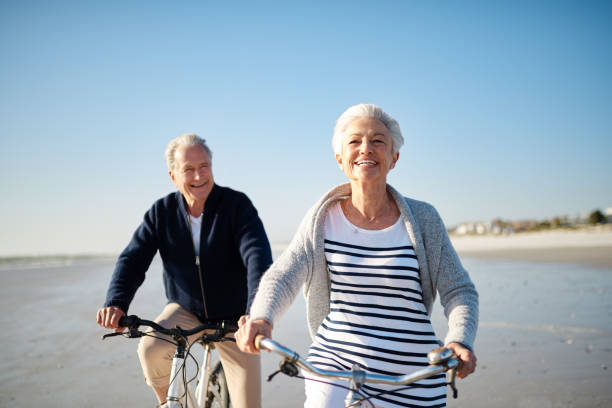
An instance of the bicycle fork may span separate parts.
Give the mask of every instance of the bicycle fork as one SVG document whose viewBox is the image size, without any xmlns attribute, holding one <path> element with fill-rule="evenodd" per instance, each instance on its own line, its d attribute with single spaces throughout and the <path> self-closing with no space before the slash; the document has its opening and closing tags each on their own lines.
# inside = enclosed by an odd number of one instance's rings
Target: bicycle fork
<svg viewBox="0 0 612 408">
<path fill-rule="evenodd" d="M 204 344 L 204 349 L 203 360 L 202 364 L 200 368 L 199 379 L 198 384 L 196 388 L 196 396 L 198 407 L 203 407 L 208 395 L 208 389 L 210 372 L 209 368 L 210 366 L 211 352 L 214 347 L 209 344 Z"/>
</svg>

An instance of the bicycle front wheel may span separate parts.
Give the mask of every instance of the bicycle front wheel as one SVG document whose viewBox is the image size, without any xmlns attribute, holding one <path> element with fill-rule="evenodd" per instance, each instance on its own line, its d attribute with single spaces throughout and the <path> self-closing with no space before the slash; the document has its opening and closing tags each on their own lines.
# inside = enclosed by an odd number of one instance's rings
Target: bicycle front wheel
<svg viewBox="0 0 612 408">
<path fill-rule="evenodd" d="M 206 399 L 205 408 L 230 408 L 230 399 L 225 374 L 220 361 L 217 361 L 212 368 L 209 376 L 208 385 L 208 393 Z"/>
</svg>

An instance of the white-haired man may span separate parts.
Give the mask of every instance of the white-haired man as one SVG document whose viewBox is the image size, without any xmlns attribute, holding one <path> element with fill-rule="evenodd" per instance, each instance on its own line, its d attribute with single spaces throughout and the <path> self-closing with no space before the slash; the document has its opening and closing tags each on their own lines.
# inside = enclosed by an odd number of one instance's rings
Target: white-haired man
<svg viewBox="0 0 612 408">
<path fill-rule="evenodd" d="M 166 327 L 194 327 L 206 321 L 236 320 L 248 310 L 262 274 L 272 262 L 270 246 L 262 223 L 254 206 L 245 194 L 214 183 L 212 171 L 212 153 L 203 139 L 193 134 L 185 134 L 171 141 L 166 150 L 166 161 L 171 179 L 178 190 L 156 201 L 144 217 L 143 221 L 118 259 L 103 308 L 98 310 L 97 323 L 106 328 L 121 329 L 118 324 L 119 318 L 126 314 L 137 289 L 145 279 L 145 274 L 155 254 L 159 251 L 164 267 L 164 282 L 168 303 L 156 321 Z M 260 359 L 241 352 L 233 342 L 222 342 L 216 346 L 226 373 L 232 403 L 235 408 L 261 406 Z M 166 401 L 174 345 L 156 338 L 144 336 L 140 342 L 138 352 L 146 382 L 153 388 L 161 406 Z"/>
</svg>

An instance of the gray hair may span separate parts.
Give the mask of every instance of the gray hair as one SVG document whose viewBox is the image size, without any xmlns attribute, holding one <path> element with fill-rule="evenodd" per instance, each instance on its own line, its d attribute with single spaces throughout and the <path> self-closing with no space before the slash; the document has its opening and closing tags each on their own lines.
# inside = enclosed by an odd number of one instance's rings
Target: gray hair
<svg viewBox="0 0 612 408">
<path fill-rule="evenodd" d="M 175 164 L 175 153 L 178 147 L 183 146 L 199 146 L 203 147 L 208 154 L 212 161 L 212 152 L 206 143 L 205 139 L 200 137 L 195 134 L 184 134 L 170 141 L 166 149 L 165 154 L 165 160 L 169 170 L 174 170 Z"/>
<path fill-rule="evenodd" d="M 393 152 L 397 153 L 404 143 L 404 139 L 401 133 L 400 127 L 397 121 L 378 106 L 373 104 L 359 104 L 350 107 L 340 115 L 335 124 L 332 142 L 332 146 L 335 154 L 341 154 L 342 150 L 342 140 L 344 131 L 353 120 L 360 118 L 373 118 L 379 120 L 386 126 L 390 133 L 393 143 Z"/>
</svg>

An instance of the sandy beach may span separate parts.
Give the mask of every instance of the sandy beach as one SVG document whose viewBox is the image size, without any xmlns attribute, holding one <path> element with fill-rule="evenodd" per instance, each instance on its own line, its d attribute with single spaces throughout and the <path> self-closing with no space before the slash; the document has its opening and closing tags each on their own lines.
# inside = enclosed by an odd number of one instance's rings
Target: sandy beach
<svg viewBox="0 0 612 408">
<path fill-rule="evenodd" d="M 451 239 L 455 248 L 460 255 L 480 258 L 499 259 L 522 260 L 534 262 L 565 263 L 577 264 L 608 268 L 612 268 L 612 230 L 605 230 L 594 228 L 575 231 L 556 230 L 541 232 L 530 232 L 508 235 L 496 236 L 492 235 L 474 236 L 452 236 Z"/>
<path fill-rule="evenodd" d="M 458 381 L 459 400 L 448 399 L 448 407 L 612 407 L 612 319 L 612 234 L 603 233 L 597 236 L 578 235 L 564 234 L 507 237 L 503 240 L 492 237 L 452 239 L 480 293 L 481 314 L 479 331 L 475 347 L 479 361 L 478 370 L 468 379 Z M 0 305 L 3 311 L 0 386 L 0 407 L 100 407 L 119 406 L 154 407 L 153 395 L 143 381 L 135 352 L 137 341 L 119 338 L 101 341 L 104 330 L 94 324 L 95 311 L 102 304 L 114 261 L 106 260 L 79 260 L 51 266 L 5 266 L 0 269 Z M 275 328 L 274 338 L 304 354 L 310 343 L 305 321 L 304 303 L 301 295 Z M 165 303 L 161 281 L 161 264 L 155 261 L 129 312 L 147 318 L 155 316 Z M 302 381 L 277 375 L 272 382 L 263 384 L 264 408 L 301 407 L 303 400 Z M 439 337 L 444 338 L 446 320 L 437 304 L 431 319 Z M 265 377 L 276 369 L 279 360 L 272 355 L 264 355 L 262 372 Z"/>
</svg>

